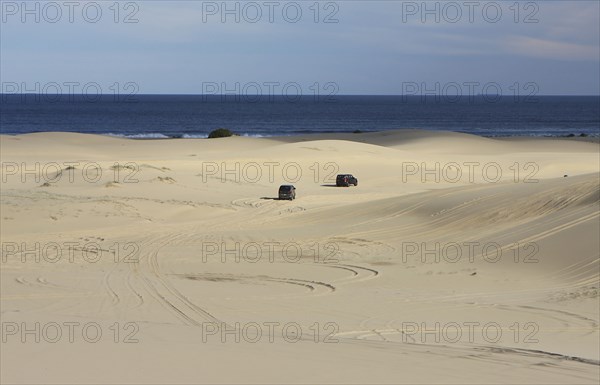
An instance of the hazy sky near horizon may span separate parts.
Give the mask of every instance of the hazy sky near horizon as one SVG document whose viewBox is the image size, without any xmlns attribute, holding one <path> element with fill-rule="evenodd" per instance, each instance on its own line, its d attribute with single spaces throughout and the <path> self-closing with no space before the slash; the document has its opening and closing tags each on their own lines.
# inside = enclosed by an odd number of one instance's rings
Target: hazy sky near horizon
<svg viewBox="0 0 600 385">
<path fill-rule="evenodd" d="M 223 93 L 280 93 L 284 92 L 354 94 L 490 93 L 508 95 L 596 95 L 600 94 L 600 5 L 599 1 L 405 1 L 197 1 L 26 1 L 1 1 L 0 48 L 0 74 L 3 92 L 52 92 L 59 85 L 59 91 L 79 93 L 90 84 L 104 93 L 120 92 L 180 94 Z"/>
</svg>

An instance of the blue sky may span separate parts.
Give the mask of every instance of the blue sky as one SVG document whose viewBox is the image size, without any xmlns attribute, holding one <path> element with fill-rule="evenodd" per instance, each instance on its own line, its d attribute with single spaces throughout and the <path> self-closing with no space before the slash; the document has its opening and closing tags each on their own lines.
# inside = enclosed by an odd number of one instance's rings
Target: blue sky
<svg viewBox="0 0 600 385">
<path fill-rule="evenodd" d="M 509 94 L 600 94 L 600 1 L 520 1 L 515 7 L 515 1 L 414 1 L 236 1 L 121 1 L 115 5 L 115 1 L 73 2 L 69 7 L 63 2 L 29 1 L 25 10 L 21 1 L 1 1 L 0 60 L 3 89 L 16 83 L 25 90 L 59 83 L 63 92 L 68 89 L 65 83 L 74 83 L 74 91 L 92 82 L 108 94 L 115 85 L 123 92 L 125 83 L 135 83 L 137 93 L 166 93 L 199 94 L 210 84 L 228 92 L 235 92 L 237 83 L 240 89 L 281 92 L 286 85 L 299 85 L 303 93 L 329 93 L 325 85 L 335 84 L 337 94 L 401 94 L 409 92 L 482 92 Z"/>
</svg>

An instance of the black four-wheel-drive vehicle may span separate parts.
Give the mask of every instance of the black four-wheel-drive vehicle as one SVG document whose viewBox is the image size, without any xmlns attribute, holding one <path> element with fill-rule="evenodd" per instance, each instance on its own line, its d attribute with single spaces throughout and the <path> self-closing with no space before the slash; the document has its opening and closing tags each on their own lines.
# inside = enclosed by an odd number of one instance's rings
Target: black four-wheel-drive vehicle
<svg viewBox="0 0 600 385">
<path fill-rule="evenodd" d="M 279 191 L 278 196 L 280 200 L 294 200 L 296 197 L 296 188 L 292 185 L 281 185 L 279 189 Z"/>
<path fill-rule="evenodd" d="M 336 178 L 336 186 L 341 187 L 348 187 L 351 185 L 357 186 L 358 184 L 358 180 L 351 174 L 338 174 Z"/>
</svg>

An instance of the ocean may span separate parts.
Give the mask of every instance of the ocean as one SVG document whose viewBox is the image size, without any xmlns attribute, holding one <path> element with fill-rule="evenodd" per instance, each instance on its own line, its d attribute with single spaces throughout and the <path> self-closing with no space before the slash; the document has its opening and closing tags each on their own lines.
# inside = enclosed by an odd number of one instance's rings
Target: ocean
<svg viewBox="0 0 600 385">
<path fill-rule="evenodd" d="M 536 96 L 531 98 L 506 96 L 481 95 L 457 99 L 433 96 L 339 96 L 314 98 L 308 95 L 293 99 L 280 96 L 192 95 L 136 95 L 128 97 L 109 95 L 91 96 L 16 94 L 2 94 L 0 105 L 0 133 L 12 135 L 48 131 L 56 131 L 101 134 L 134 138 L 204 138 L 212 130 L 223 127 L 245 136 L 284 136 L 314 133 L 365 132 L 409 128 L 456 131 L 490 137 L 523 136 L 558 136 L 577 135 L 600 136 L 600 96 Z"/>
</svg>

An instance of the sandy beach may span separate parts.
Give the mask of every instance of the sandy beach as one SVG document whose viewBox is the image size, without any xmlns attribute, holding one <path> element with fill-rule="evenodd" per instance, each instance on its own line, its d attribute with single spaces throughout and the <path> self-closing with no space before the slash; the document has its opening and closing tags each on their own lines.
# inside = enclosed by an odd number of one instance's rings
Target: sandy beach
<svg viewBox="0 0 600 385">
<path fill-rule="evenodd" d="M 265 138 L 235 137 L 216 139 L 142 140 L 69 133 L 43 133 L 0 137 L 2 250 L 0 296 L 2 331 L 0 358 L 2 383 L 361 383 L 433 383 L 596 384 L 600 381 L 599 282 L 600 277 L 599 144 L 580 140 L 535 138 L 492 139 L 451 132 L 400 130 L 388 132 Z M 298 197 L 291 201 L 276 199 L 280 184 L 294 184 Z M 335 187 L 336 174 L 354 174 L 358 186 Z"/>
</svg>

